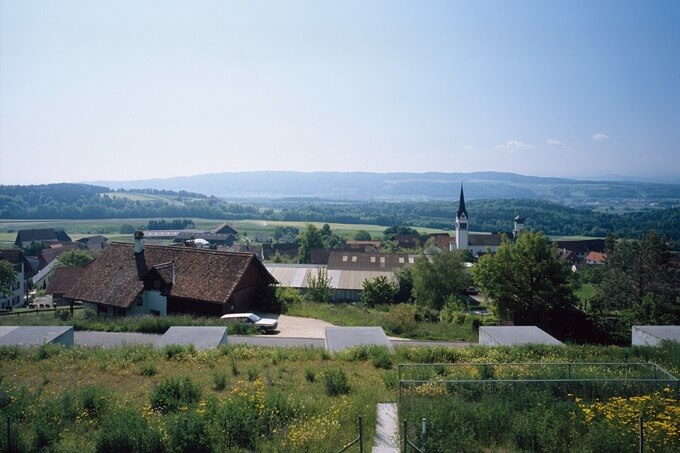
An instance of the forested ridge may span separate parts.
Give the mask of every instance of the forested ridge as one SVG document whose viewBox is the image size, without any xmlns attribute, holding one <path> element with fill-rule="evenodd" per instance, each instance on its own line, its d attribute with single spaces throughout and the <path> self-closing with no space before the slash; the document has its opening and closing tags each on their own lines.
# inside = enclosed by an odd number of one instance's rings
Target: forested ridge
<svg viewBox="0 0 680 453">
<path fill-rule="evenodd" d="M 233 203 L 195 193 L 148 189 L 113 193 L 108 187 L 79 184 L 51 184 L 34 186 L 0 186 L 0 218 L 29 219 L 85 219 L 173 217 L 238 220 L 243 219 L 303 221 L 370 224 L 389 226 L 401 224 L 424 227 L 453 229 L 457 201 L 415 201 L 393 202 L 363 201 L 355 202 L 307 199 L 287 199 L 263 201 L 256 204 L 244 203 Z M 469 201 L 470 227 L 473 231 L 511 231 L 513 218 L 520 213 L 526 220 L 526 226 L 553 235 L 573 235 L 604 236 L 610 233 L 630 237 L 640 237 L 648 231 L 653 230 L 676 241 L 680 241 L 680 208 L 654 209 L 623 214 L 601 213 L 582 208 L 573 208 L 552 202 L 532 199 L 483 199 Z M 167 197 L 142 200 L 126 198 L 127 193 L 161 194 Z"/>
</svg>

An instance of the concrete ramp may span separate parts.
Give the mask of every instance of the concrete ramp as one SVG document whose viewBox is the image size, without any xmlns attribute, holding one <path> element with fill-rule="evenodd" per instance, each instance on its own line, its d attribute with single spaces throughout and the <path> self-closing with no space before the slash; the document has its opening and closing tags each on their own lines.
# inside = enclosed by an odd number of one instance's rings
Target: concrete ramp
<svg viewBox="0 0 680 453">
<path fill-rule="evenodd" d="M 374 442 L 372 449 L 372 453 L 398 453 L 400 442 L 399 436 L 397 403 L 378 403 L 377 408 L 376 428 Z"/>
<path fill-rule="evenodd" d="M 74 328 L 71 326 L 8 326 L 0 328 L 0 345 L 33 346 L 37 346 L 45 344 L 60 344 L 69 347 L 73 345 L 74 341 Z"/>
<path fill-rule="evenodd" d="M 325 332 L 325 347 L 328 351 L 337 352 L 345 350 L 356 346 L 365 345 L 385 346 L 390 350 L 394 350 L 386 335 L 381 327 L 326 327 Z"/>
<path fill-rule="evenodd" d="M 207 349 L 227 344 L 227 327 L 201 327 L 179 326 L 173 326 L 168 329 L 159 340 L 157 344 L 160 347 L 172 344 L 183 345 L 188 345 L 192 344 L 199 349 Z"/>
<path fill-rule="evenodd" d="M 479 329 L 479 344 L 491 346 L 507 346 L 533 344 L 554 345 L 564 345 L 560 341 L 553 337 L 536 326 L 481 326 Z"/>
</svg>

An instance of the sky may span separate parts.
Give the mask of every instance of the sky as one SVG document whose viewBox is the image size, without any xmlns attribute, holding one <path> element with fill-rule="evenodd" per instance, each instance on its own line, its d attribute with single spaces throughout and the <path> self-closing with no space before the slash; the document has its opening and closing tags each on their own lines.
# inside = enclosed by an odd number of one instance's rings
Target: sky
<svg viewBox="0 0 680 453">
<path fill-rule="evenodd" d="M 678 178 L 680 166 L 680 2 L 674 1 L 348 1 L 66 1 L 0 0 L 0 184 L 16 184 L 157 178 L 219 172 L 257 170 L 415 172 L 509 171 L 528 175 L 582 177 L 616 174 L 652 178 Z"/>
</svg>

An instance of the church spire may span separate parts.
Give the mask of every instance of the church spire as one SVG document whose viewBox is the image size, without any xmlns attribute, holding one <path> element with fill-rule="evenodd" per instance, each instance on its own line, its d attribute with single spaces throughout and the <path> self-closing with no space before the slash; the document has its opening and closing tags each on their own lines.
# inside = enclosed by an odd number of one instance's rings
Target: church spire
<svg viewBox="0 0 680 453">
<path fill-rule="evenodd" d="M 459 203 L 459 207 L 457 213 L 457 217 L 460 219 L 463 213 L 467 219 L 468 215 L 465 205 L 464 195 L 462 181 L 461 183 L 460 196 Z"/>
</svg>

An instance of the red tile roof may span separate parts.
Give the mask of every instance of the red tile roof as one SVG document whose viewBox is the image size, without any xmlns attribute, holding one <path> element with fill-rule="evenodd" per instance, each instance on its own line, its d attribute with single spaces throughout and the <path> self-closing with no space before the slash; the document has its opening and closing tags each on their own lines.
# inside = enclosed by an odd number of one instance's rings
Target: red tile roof
<svg viewBox="0 0 680 453">
<path fill-rule="evenodd" d="M 99 257 L 85 267 L 82 278 L 66 296 L 73 299 L 127 308 L 144 288 L 142 277 L 152 268 L 174 262 L 174 282 L 168 296 L 198 300 L 215 303 L 226 303 L 236 288 L 241 278 L 249 266 L 259 266 L 262 276 L 272 284 L 277 282 L 256 257 L 251 253 L 238 253 L 186 247 L 164 246 L 146 246 L 142 254 L 136 255 L 132 244 L 112 243 Z"/>
<path fill-rule="evenodd" d="M 84 268 L 74 267 L 56 267 L 52 276 L 49 284 L 46 289 L 46 294 L 65 294 L 73 287 L 75 283 L 83 274 Z"/>
</svg>

